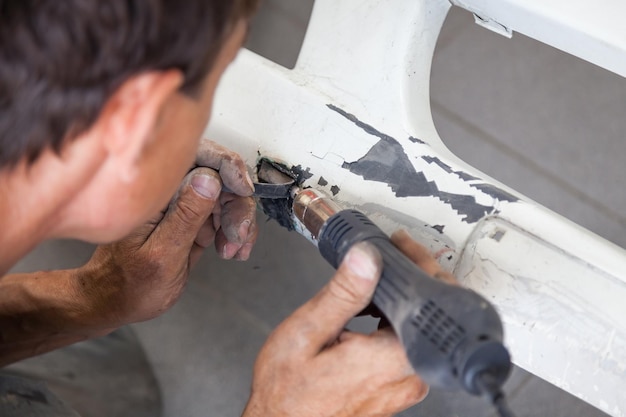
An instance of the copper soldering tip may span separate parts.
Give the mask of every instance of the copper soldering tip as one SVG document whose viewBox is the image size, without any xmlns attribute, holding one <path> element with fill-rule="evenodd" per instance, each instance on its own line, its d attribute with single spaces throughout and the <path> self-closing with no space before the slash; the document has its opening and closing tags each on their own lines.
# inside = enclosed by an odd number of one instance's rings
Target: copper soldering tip
<svg viewBox="0 0 626 417">
<path fill-rule="evenodd" d="M 332 216 L 341 210 L 339 206 L 330 199 L 330 197 L 321 191 L 312 188 L 302 189 L 295 187 L 297 190 L 291 190 L 293 201 L 293 213 L 304 225 L 317 240 L 320 231 L 325 222 Z"/>
</svg>

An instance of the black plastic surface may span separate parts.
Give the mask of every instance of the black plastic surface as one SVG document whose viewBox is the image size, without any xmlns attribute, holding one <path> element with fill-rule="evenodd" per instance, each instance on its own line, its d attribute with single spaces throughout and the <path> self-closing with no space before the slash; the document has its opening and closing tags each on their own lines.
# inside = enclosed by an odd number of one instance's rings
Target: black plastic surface
<svg viewBox="0 0 626 417">
<path fill-rule="evenodd" d="M 374 295 L 373 302 L 388 319 L 404 346 L 410 361 L 417 373 L 430 385 L 451 389 L 462 389 L 474 395 L 483 394 L 475 381 L 478 375 L 487 374 L 501 386 L 508 376 L 511 366 L 509 354 L 502 344 L 503 330 L 500 318 L 491 304 L 481 296 L 471 290 L 458 286 L 448 285 L 427 275 L 392 244 L 387 235 L 363 214 L 355 210 L 344 210 L 331 217 L 321 229 L 319 237 L 319 249 L 323 257 L 336 268 L 352 245 L 364 241 L 374 244 L 382 254 L 384 266 L 381 279 Z"/>
</svg>

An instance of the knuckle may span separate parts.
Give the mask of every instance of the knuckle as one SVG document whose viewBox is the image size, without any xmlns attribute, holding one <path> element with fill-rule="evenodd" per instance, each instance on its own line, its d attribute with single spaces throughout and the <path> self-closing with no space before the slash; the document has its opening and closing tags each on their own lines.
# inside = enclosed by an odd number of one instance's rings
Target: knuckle
<svg viewBox="0 0 626 417">
<path fill-rule="evenodd" d="M 221 226 L 221 230 L 226 241 L 227 242 L 235 243 L 239 243 L 238 226 L 234 221 L 226 217 L 222 219 Z"/>
<path fill-rule="evenodd" d="M 189 226 L 197 223 L 197 220 L 205 217 L 210 212 L 205 212 L 200 206 L 188 200 L 184 199 L 180 199 L 177 204 L 175 213 L 178 218 L 183 225 Z"/>
<path fill-rule="evenodd" d="M 245 166 L 243 159 L 238 153 L 230 149 L 216 143 L 214 148 L 221 159 L 222 159 L 223 163 L 240 166 Z"/>
<path fill-rule="evenodd" d="M 336 277 L 336 278 L 330 281 L 326 287 L 326 292 L 333 298 L 342 303 L 350 305 L 355 305 L 359 304 L 360 299 L 360 295 L 358 291 L 350 284 L 348 280 L 342 279 L 337 279 L 340 277 Z"/>
<path fill-rule="evenodd" d="M 256 241 L 258 234 L 258 227 L 256 222 L 254 218 L 251 218 L 248 230 L 247 242 L 249 243 L 253 243 Z"/>
<path fill-rule="evenodd" d="M 241 156 L 237 153 L 229 149 L 225 155 L 226 160 L 233 165 L 234 165 L 238 168 L 243 168 L 245 165 L 243 160 Z"/>
<path fill-rule="evenodd" d="M 253 215 L 252 218 L 247 218 L 243 220 L 248 222 L 248 238 L 252 238 L 256 237 L 259 232 L 258 227 L 256 223 L 256 220 Z"/>
<path fill-rule="evenodd" d="M 417 377 L 412 377 L 408 391 L 407 389 L 407 394 L 406 401 L 408 405 L 412 405 L 420 402 L 425 399 L 429 392 L 429 386 Z"/>
</svg>

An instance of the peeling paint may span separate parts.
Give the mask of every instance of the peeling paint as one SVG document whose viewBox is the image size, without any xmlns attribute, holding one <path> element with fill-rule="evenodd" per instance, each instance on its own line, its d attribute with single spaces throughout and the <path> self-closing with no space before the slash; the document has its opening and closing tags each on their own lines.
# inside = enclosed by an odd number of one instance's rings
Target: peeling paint
<svg viewBox="0 0 626 417">
<path fill-rule="evenodd" d="M 420 139 L 416 138 L 412 136 L 410 136 L 409 139 L 412 143 L 424 144 L 428 144 L 426 142 Z"/>
<path fill-rule="evenodd" d="M 504 190 L 492 184 L 482 182 L 475 184 L 470 184 L 470 186 L 494 198 L 499 201 L 515 202 L 519 201 L 519 198 Z M 422 159 L 428 163 L 435 164 L 448 173 L 453 173 L 466 182 L 473 181 L 482 181 L 482 179 L 471 175 L 463 171 L 454 171 L 450 166 L 446 164 L 437 157 L 429 156 L 422 156 Z"/>
<path fill-rule="evenodd" d="M 448 173 L 453 173 L 461 179 L 466 182 L 473 181 L 481 181 L 482 179 L 460 170 L 454 171 L 450 166 L 446 164 L 437 157 L 429 156 L 422 156 L 423 160 L 431 164 L 435 164 Z"/>
<path fill-rule="evenodd" d="M 303 169 L 301 165 L 297 165 L 288 170 L 294 175 L 291 176 L 293 176 L 297 184 L 301 184 L 305 181 L 313 177 L 313 173 L 310 172 L 310 168 Z"/>
<path fill-rule="evenodd" d="M 462 195 L 444 192 L 439 192 L 439 194 L 433 195 L 449 205 L 460 214 L 466 216 L 461 219 L 468 223 L 475 223 L 484 217 L 495 212 L 495 208 L 492 206 L 485 206 L 477 203 L 474 197 L 470 195 Z"/>
<path fill-rule="evenodd" d="M 381 139 L 364 156 L 357 161 L 344 163 L 341 167 L 368 180 L 385 183 L 390 187 L 397 197 L 435 197 L 449 205 L 462 216 L 462 221 L 469 223 L 474 223 L 489 214 L 495 212 L 495 206 L 487 206 L 477 203 L 474 196 L 457 194 L 440 191 L 435 181 L 428 181 L 423 172 L 417 172 L 400 143 L 392 137 L 359 120 L 355 116 L 329 103 L 328 108 L 338 113 L 369 134 L 379 137 Z"/>
<path fill-rule="evenodd" d="M 321 176 L 318 181 L 318 185 L 323 186 L 324 186 L 328 185 L 328 181 Z"/>
<path fill-rule="evenodd" d="M 515 202 L 519 201 L 519 198 L 496 186 L 491 184 L 485 183 L 479 184 L 471 184 L 470 186 L 477 189 L 486 194 L 500 201 Z"/>
<path fill-rule="evenodd" d="M 431 164 L 433 164 L 433 163 L 437 165 L 446 172 L 450 173 L 454 172 L 452 168 L 448 165 L 446 164 L 437 157 L 436 157 L 425 155 L 426 156 L 422 156 L 422 159 L 427 162 Z"/>
<path fill-rule="evenodd" d="M 423 172 L 417 172 L 409 160 L 401 145 L 393 138 L 384 138 L 372 147 L 365 156 L 354 162 L 344 162 L 342 167 L 368 180 L 385 183 L 393 190 L 397 197 L 420 196 L 431 196 L 437 194 L 438 188 L 434 181 L 428 181 Z"/>
<path fill-rule="evenodd" d="M 455 174 L 464 181 L 467 182 L 476 180 L 480 180 L 481 179 L 463 171 L 456 171 Z"/>
<path fill-rule="evenodd" d="M 340 188 L 336 185 L 333 185 L 330 190 L 331 190 L 331 191 L 333 195 L 334 196 L 335 196 L 340 192 Z"/>
<path fill-rule="evenodd" d="M 506 232 L 498 229 L 490 236 L 491 238 L 492 239 L 498 242 L 500 242 L 504 236 Z"/>
<path fill-rule="evenodd" d="M 431 228 L 437 231 L 442 234 L 444 234 L 443 233 L 445 226 L 446 225 L 435 225 Z"/>
<path fill-rule="evenodd" d="M 385 141 L 389 140 L 394 142 L 398 142 L 395 139 L 379 131 L 372 126 L 365 123 L 361 121 L 355 116 L 343 110 L 338 107 L 331 104 L 327 104 L 328 108 L 338 113 L 350 121 L 370 135 L 376 136 Z"/>
<path fill-rule="evenodd" d="M 457 170 L 459 171 L 454 171 L 450 166 L 446 164 L 437 157 L 429 156 L 422 156 L 423 160 L 431 164 L 435 164 L 448 173 L 452 173 L 456 175 L 461 179 L 466 182 L 473 181 L 480 181 L 481 179 L 463 171 Z"/>
</svg>

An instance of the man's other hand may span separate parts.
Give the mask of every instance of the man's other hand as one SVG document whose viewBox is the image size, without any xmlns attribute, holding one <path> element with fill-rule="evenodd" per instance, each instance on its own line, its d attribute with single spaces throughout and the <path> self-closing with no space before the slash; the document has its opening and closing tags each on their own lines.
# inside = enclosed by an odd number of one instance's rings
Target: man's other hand
<svg viewBox="0 0 626 417">
<path fill-rule="evenodd" d="M 257 228 L 255 219 L 256 203 L 251 196 L 254 191 L 254 185 L 247 171 L 246 165 L 238 154 L 210 140 L 202 140 L 196 156 L 196 166 L 213 168 L 218 172 L 225 187 L 233 192 L 222 192 L 219 205 L 216 205 L 213 215 L 213 225 L 215 245 L 218 254 L 225 259 L 247 260 L 257 237 Z"/>
<path fill-rule="evenodd" d="M 214 244 L 218 253 L 224 258 L 248 259 L 257 236 L 255 216 L 256 206 L 252 196 L 253 188 L 244 164 L 238 155 L 209 141 L 202 141 L 197 162 L 198 166 L 188 173 L 168 208 L 119 242 L 99 247 L 87 265 L 81 269 L 85 277 L 81 285 L 84 292 L 94 302 L 92 316 L 100 316 L 111 327 L 149 319 L 158 316 L 171 307 L 180 296 L 186 284 L 190 268 L 197 262 L 205 248 Z M 232 190 L 238 194 L 222 193 L 222 183 Z"/>
<path fill-rule="evenodd" d="M 288 318 L 272 333 L 260 353 L 255 366 L 251 397 L 244 413 L 244 417 L 283 417 L 287 416 L 314 417 L 349 417 L 388 416 L 410 407 L 423 399 L 428 391 L 427 385 L 416 376 L 399 341 L 390 328 L 382 329 L 368 335 L 349 332 L 344 329 L 349 320 L 369 304 L 380 276 L 382 262 L 379 252 L 369 244 L 363 242 L 349 251 L 334 277 L 317 295 Z M 402 239 L 402 249 L 411 251 L 415 246 Z"/>
</svg>

